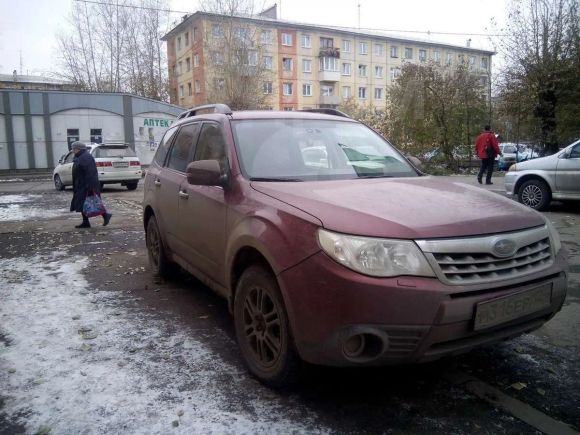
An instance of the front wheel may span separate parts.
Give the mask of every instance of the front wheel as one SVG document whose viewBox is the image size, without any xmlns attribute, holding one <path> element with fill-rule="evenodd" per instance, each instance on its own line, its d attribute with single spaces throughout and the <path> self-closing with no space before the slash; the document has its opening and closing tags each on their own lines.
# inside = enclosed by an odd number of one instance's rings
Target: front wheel
<svg viewBox="0 0 580 435">
<path fill-rule="evenodd" d="M 137 189 L 138 183 L 127 183 L 126 186 L 129 191 L 132 191 Z"/>
<path fill-rule="evenodd" d="M 293 383 L 298 375 L 300 361 L 293 345 L 287 314 L 277 282 L 271 272 L 260 266 L 252 266 L 243 273 L 238 284 L 234 302 L 234 320 L 236 336 L 244 361 L 252 374 L 258 378 L 261 382 L 272 387 L 282 387 Z"/>
<path fill-rule="evenodd" d="M 57 173 L 54 177 L 54 181 L 55 189 L 59 191 L 61 191 L 65 190 L 65 185 L 63 184 L 61 179 L 59 175 Z"/>
<path fill-rule="evenodd" d="M 518 198 L 519 202 L 538 211 L 545 210 L 551 200 L 551 193 L 547 184 L 541 180 L 535 179 L 524 182 L 520 187 L 518 191 Z"/>
</svg>

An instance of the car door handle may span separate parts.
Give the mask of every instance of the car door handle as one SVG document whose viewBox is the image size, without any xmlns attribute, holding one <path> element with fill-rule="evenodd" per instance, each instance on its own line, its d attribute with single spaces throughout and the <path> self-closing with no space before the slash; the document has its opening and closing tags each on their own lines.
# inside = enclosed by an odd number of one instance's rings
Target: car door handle
<svg viewBox="0 0 580 435">
<path fill-rule="evenodd" d="M 161 187 L 161 181 L 159 180 L 155 180 L 154 182 L 155 186 L 159 187 L 160 185 Z"/>
<path fill-rule="evenodd" d="M 179 197 L 184 199 L 188 199 L 189 196 L 188 193 L 181 191 L 179 191 Z"/>
</svg>

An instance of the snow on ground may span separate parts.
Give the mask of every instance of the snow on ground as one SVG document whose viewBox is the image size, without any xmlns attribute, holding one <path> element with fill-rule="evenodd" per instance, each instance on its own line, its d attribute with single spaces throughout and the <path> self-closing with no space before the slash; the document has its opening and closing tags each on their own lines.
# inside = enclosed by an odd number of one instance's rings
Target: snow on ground
<svg viewBox="0 0 580 435">
<path fill-rule="evenodd" d="M 0 183 L 5 182 L 22 182 L 25 180 L 20 178 L 16 178 L 14 179 L 0 179 Z"/>
<path fill-rule="evenodd" d="M 131 434 L 184 433 L 309 433 L 326 431 L 317 425 L 315 416 L 290 398 L 291 403 L 282 403 L 279 397 L 264 387 L 258 395 L 243 387 L 252 382 L 245 373 L 226 363 L 203 344 L 179 329 L 179 324 L 170 325 L 148 314 L 130 310 L 119 303 L 119 293 L 90 288 L 82 273 L 89 264 L 88 258 L 68 256 L 62 252 L 43 256 L 0 259 L 0 396 L 4 401 L 4 411 L 10 420 L 24 425 L 28 433 L 50 429 L 50 433 Z M 242 404 L 236 397 L 246 398 Z"/>
<path fill-rule="evenodd" d="M 46 208 L 46 204 L 38 204 L 43 195 L 21 194 L 17 195 L 0 195 L 0 221 L 19 221 L 37 219 L 46 219 L 61 216 L 66 213 L 68 213 L 68 209 L 54 209 Z"/>
</svg>

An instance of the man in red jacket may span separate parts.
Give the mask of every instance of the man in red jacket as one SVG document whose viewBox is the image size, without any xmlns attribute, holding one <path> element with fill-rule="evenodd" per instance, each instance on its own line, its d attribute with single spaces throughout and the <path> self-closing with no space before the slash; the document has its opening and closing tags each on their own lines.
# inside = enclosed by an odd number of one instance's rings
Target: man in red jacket
<svg viewBox="0 0 580 435">
<path fill-rule="evenodd" d="M 485 125 L 484 130 L 477 138 L 475 144 L 476 153 L 481 160 L 481 167 L 477 177 L 478 181 L 481 185 L 484 172 L 487 172 L 486 177 L 486 184 L 489 185 L 493 184 L 491 180 L 495 158 L 498 155 L 502 155 L 496 138 L 489 125 Z"/>
</svg>

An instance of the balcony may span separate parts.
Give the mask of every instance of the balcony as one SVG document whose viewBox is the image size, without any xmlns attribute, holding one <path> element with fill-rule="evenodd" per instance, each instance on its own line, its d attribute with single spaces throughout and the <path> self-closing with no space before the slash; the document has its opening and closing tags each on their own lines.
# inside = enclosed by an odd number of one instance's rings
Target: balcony
<svg viewBox="0 0 580 435">
<path fill-rule="evenodd" d="M 339 82 L 340 80 L 340 71 L 326 70 L 321 70 L 323 71 L 319 71 L 319 81 L 328 82 Z"/>
<path fill-rule="evenodd" d="M 340 96 L 334 95 L 321 95 L 320 97 L 319 104 L 322 105 L 331 105 L 336 106 L 340 105 L 341 101 L 341 100 Z"/>
</svg>

